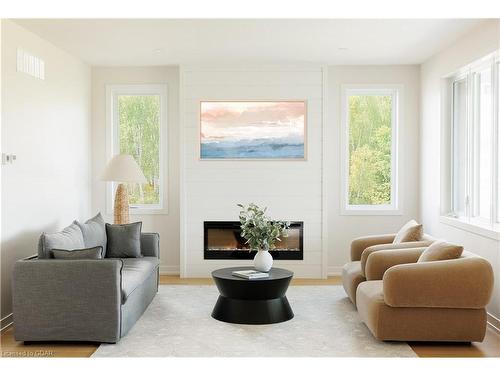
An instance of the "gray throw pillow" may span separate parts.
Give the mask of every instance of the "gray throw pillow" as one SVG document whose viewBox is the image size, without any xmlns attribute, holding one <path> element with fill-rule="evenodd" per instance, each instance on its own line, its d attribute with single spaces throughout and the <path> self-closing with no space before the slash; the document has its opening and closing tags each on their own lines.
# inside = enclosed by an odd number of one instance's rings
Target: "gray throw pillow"
<svg viewBox="0 0 500 375">
<path fill-rule="evenodd" d="M 106 253 L 106 247 L 107 241 L 105 225 L 104 219 L 102 217 L 101 213 L 98 214 L 84 223 L 77 222 L 79 221 L 74 221 L 74 224 L 78 225 L 78 226 L 82 232 L 85 247 L 90 248 L 94 247 L 101 246 L 103 250 L 103 258 Z"/>
<path fill-rule="evenodd" d="M 39 240 L 38 251 L 38 258 L 45 259 L 52 257 L 50 251 L 53 249 L 57 249 L 72 250 L 85 248 L 82 232 L 76 224 L 71 224 L 71 225 L 56 233 L 42 233 Z"/>
<path fill-rule="evenodd" d="M 103 259 L 103 247 L 99 246 L 91 248 L 71 250 L 56 249 L 52 249 L 51 253 L 54 259 L 68 260 L 93 259 Z"/>
<path fill-rule="evenodd" d="M 140 242 L 142 222 L 135 222 L 137 223 L 123 224 L 110 224 L 106 223 L 107 247 L 106 257 L 111 258 L 136 258 L 141 257 L 141 247 Z"/>
</svg>

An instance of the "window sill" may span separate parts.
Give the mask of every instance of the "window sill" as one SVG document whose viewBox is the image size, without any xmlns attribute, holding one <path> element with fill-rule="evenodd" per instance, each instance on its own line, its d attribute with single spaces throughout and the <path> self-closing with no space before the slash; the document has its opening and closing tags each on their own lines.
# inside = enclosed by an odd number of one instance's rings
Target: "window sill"
<svg viewBox="0 0 500 375">
<path fill-rule="evenodd" d="M 129 209 L 129 213 L 131 216 L 150 215 L 168 215 L 168 210 L 166 209 Z"/>
<path fill-rule="evenodd" d="M 134 208 L 130 207 L 129 210 L 129 215 L 131 216 L 152 215 L 168 215 L 169 213 L 167 208 L 158 209 L 146 208 Z M 112 216 L 114 215 L 114 211 L 115 210 L 111 209 L 110 210 L 106 210 L 108 215 Z"/>
<path fill-rule="evenodd" d="M 375 208 L 371 209 L 362 208 L 356 209 L 358 208 L 345 208 L 341 209 L 341 216 L 399 216 L 403 215 L 402 211 L 397 209 L 379 209 Z"/>
<path fill-rule="evenodd" d="M 482 223 L 468 221 L 465 219 L 451 217 L 445 216 L 440 216 L 440 223 L 455 227 L 462 230 L 466 231 L 485 237 L 498 241 L 500 241 L 500 225 L 494 225 L 494 226 Z"/>
</svg>

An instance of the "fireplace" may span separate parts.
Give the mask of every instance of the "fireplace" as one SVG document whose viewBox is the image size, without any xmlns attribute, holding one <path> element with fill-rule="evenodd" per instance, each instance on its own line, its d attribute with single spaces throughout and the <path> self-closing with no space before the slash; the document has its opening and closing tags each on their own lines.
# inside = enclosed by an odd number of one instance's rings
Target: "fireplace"
<svg viewBox="0 0 500 375">
<path fill-rule="evenodd" d="M 240 236 L 240 221 L 204 221 L 204 259 L 252 259 L 255 255 L 256 251 L 250 251 L 245 239 Z M 303 260 L 303 222 L 296 221 L 291 222 L 287 237 L 282 237 L 281 241 L 277 241 L 276 248 L 270 251 L 271 254 L 275 260 Z"/>
</svg>

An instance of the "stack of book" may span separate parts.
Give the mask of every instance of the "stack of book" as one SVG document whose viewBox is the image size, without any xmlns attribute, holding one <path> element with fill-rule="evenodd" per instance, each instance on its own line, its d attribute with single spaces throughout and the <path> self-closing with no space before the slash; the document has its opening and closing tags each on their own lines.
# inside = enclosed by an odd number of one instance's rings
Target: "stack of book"
<svg viewBox="0 0 500 375">
<path fill-rule="evenodd" d="M 262 272 L 254 270 L 241 270 L 239 271 L 233 271 L 232 274 L 234 276 L 243 278 L 251 280 L 253 279 L 257 279 L 269 277 L 269 274 L 267 273 Z"/>
</svg>

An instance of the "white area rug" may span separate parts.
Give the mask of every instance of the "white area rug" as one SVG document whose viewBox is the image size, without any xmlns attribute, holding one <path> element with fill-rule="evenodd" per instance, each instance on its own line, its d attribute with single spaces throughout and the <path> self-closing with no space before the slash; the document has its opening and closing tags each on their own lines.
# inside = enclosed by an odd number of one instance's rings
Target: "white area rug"
<svg viewBox="0 0 500 375">
<path fill-rule="evenodd" d="M 361 320 L 340 286 L 290 286 L 287 296 L 296 317 L 287 322 L 269 325 L 244 325 L 224 323 L 213 319 L 210 314 L 218 296 L 216 286 L 161 285 L 158 294 L 141 318 L 127 335 L 118 344 L 102 344 L 92 356 L 97 357 L 164 357 L 168 356 L 183 357 L 375 357 L 415 357 L 416 355 L 406 343 L 389 343 L 376 341 Z"/>
</svg>

